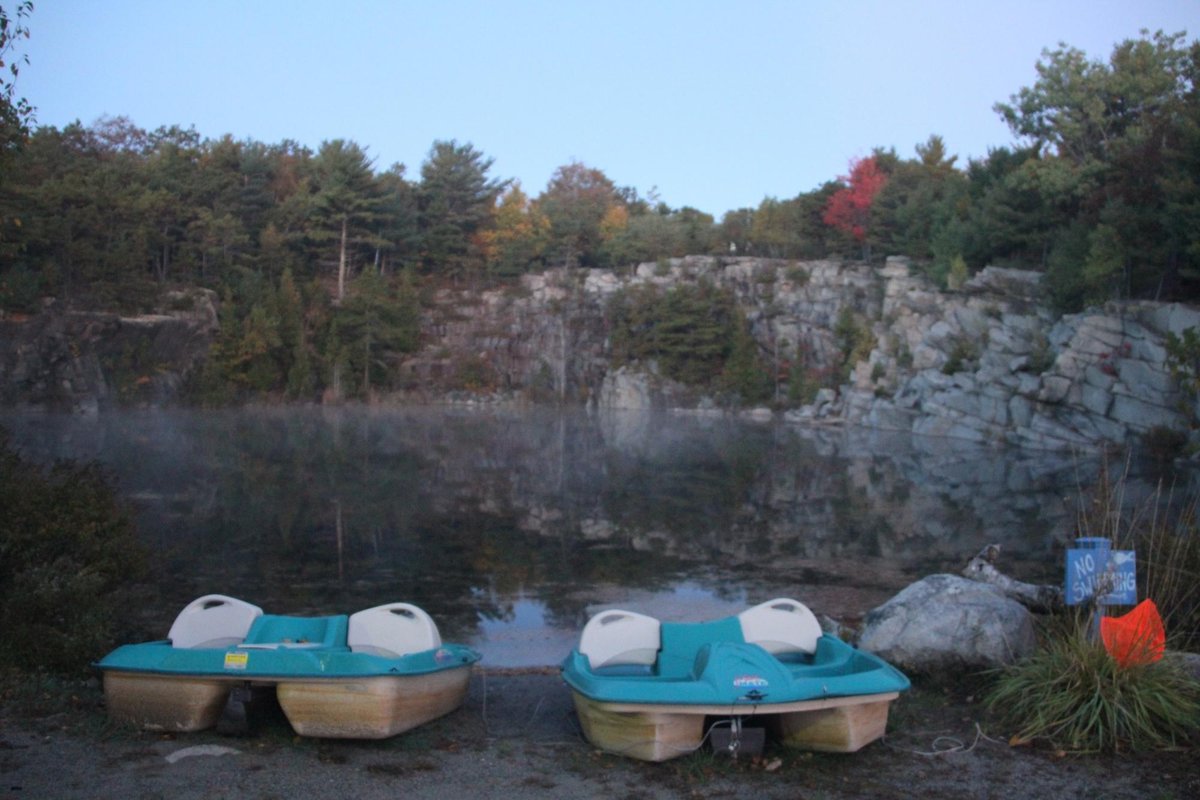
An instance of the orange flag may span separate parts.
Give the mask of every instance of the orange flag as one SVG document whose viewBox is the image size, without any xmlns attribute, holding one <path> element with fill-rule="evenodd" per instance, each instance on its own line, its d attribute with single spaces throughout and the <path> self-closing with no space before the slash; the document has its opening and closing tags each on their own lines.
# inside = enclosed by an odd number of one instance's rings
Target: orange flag
<svg viewBox="0 0 1200 800">
<path fill-rule="evenodd" d="M 1163 623 L 1157 608 L 1152 600 L 1146 599 L 1125 615 L 1118 617 L 1105 617 L 1101 619 L 1100 630 L 1102 641 L 1107 651 L 1121 667 L 1125 668 L 1153 663 L 1162 658 L 1165 646 L 1165 633 Z"/>
</svg>

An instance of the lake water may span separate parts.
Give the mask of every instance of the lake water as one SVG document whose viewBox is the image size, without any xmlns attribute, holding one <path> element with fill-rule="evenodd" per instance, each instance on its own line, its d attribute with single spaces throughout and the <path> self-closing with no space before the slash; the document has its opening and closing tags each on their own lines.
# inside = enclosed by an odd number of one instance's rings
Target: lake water
<svg viewBox="0 0 1200 800">
<path fill-rule="evenodd" d="M 491 666 L 553 665 L 565 657 L 590 613 L 613 605 L 677 621 L 717 617 L 783 594 L 835 619 L 854 620 L 914 580 L 934 572 L 956 572 L 985 543 L 1001 543 L 1005 570 L 1025 579 L 1059 580 L 1063 545 L 1073 537 L 1079 486 L 1091 485 L 1100 466 L 1096 457 L 1030 452 L 861 430 L 819 430 L 690 415 L 542 410 L 286 408 L 217 411 L 155 410 L 105 413 L 97 417 L 43 414 L 0 415 L 22 452 L 38 461 L 64 457 L 105 462 L 136 510 L 140 532 L 161 559 L 162 606 L 145 611 L 150 628 L 165 632 L 178 609 L 193 597 L 212 592 L 238 596 L 275 613 L 345 613 L 397 599 L 417 603 L 435 616 L 446 640 L 475 645 Z"/>
</svg>

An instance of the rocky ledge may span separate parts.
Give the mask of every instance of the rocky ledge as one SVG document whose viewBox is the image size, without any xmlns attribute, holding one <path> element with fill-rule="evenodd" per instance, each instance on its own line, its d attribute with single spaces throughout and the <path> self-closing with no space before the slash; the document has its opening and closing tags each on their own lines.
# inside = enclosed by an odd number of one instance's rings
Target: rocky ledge
<svg viewBox="0 0 1200 800">
<path fill-rule="evenodd" d="M 0 315 L 0 405 L 60 408 L 90 414 L 107 405 L 138 403 L 159 404 L 175 399 L 182 384 L 207 355 L 218 329 L 215 294 L 209 290 L 192 289 L 165 294 L 162 308 L 152 314 L 125 316 L 114 313 L 63 309 L 50 300 L 38 315 Z"/>
</svg>

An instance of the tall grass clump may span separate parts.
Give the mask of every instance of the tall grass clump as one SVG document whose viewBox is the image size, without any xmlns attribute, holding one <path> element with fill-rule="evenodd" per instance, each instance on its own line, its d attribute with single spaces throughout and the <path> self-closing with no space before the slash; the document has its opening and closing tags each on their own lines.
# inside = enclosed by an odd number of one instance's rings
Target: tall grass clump
<svg viewBox="0 0 1200 800">
<path fill-rule="evenodd" d="M 1144 751 L 1183 745 L 1200 730 L 1200 685 L 1175 658 L 1126 668 L 1118 665 L 1099 641 L 1092 640 L 1086 619 L 1056 619 L 1037 654 L 1001 672 L 987 699 L 990 708 L 1015 729 L 1017 741 L 1044 741 L 1057 748 L 1072 752 Z"/>
<path fill-rule="evenodd" d="M 1108 538 L 1113 550 L 1135 550 L 1139 599 L 1150 598 L 1156 603 L 1163 618 L 1169 648 L 1200 653 L 1200 490 L 1180 491 L 1162 484 L 1147 488 L 1132 480 L 1128 461 L 1119 473 L 1103 468 L 1092 491 L 1080 493 L 1078 516 L 1079 536 Z"/>
<path fill-rule="evenodd" d="M 1074 752 L 1107 752 L 1151 750 L 1181 745 L 1200 734 L 1200 682 L 1170 653 L 1160 661 L 1122 666 L 1093 634 L 1090 608 L 1081 606 L 1050 618 L 1044 624 L 1039 649 L 1032 657 L 1000 671 L 987 699 L 990 707 L 1016 731 L 1017 740 L 1046 742 L 1057 748 Z M 1198 499 L 1194 494 L 1179 501 L 1164 488 L 1140 489 L 1134 483 L 1127 468 L 1115 477 L 1105 468 L 1094 488 L 1079 495 L 1078 535 L 1108 538 L 1114 550 L 1135 550 L 1139 599 L 1153 599 L 1163 617 L 1168 650 L 1196 650 L 1200 645 L 1200 538 L 1197 532 Z M 1112 608 L 1109 614 L 1121 615 L 1126 609 Z"/>
</svg>

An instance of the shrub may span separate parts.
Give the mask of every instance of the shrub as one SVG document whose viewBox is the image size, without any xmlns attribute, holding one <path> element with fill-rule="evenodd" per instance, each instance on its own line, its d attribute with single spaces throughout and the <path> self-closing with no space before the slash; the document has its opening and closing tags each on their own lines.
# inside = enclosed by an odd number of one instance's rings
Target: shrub
<svg viewBox="0 0 1200 800">
<path fill-rule="evenodd" d="M 791 282 L 798 288 L 806 286 L 810 280 L 810 273 L 801 266 L 793 264 L 788 267 L 786 274 L 787 279 Z"/>
<path fill-rule="evenodd" d="M 475 355 L 466 355 L 455 364 L 455 382 L 458 388 L 473 392 L 483 392 L 495 390 L 497 384 L 497 376 L 494 368 L 485 358 Z"/>
<path fill-rule="evenodd" d="M 1030 354 L 1026 369 L 1030 374 L 1041 375 L 1048 371 L 1055 363 L 1056 355 L 1053 351 L 1048 340 L 1044 334 L 1037 333 L 1033 341 L 1033 348 Z"/>
<path fill-rule="evenodd" d="M 814 371 L 807 368 L 800 362 L 792 365 L 788 375 L 787 394 L 788 403 L 793 406 L 800 405 L 808 405 L 814 402 L 821 385 L 819 376 Z"/>
<path fill-rule="evenodd" d="M 16 265 L 6 272 L 0 275 L 0 309 L 19 312 L 36 312 L 42 289 L 39 275 L 22 265 Z"/>
<path fill-rule="evenodd" d="M 856 363 L 867 359 L 875 345 L 875 338 L 869 325 L 856 314 L 850 306 L 842 306 L 834 326 L 834 336 L 842 357 L 839 379 L 843 381 L 847 380 Z"/>
<path fill-rule="evenodd" d="M 962 371 L 968 371 L 973 369 L 973 363 L 979 356 L 979 351 L 975 344 L 964 335 L 959 335 L 954 340 L 951 351 L 941 370 L 944 374 L 950 375 Z"/>
<path fill-rule="evenodd" d="M 1169 331 L 1166 336 L 1167 363 L 1184 397 L 1183 406 L 1185 410 L 1191 410 L 1200 394 L 1200 333 L 1194 328 L 1186 328 L 1180 337 Z"/>
<path fill-rule="evenodd" d="M 738 310 L 731 294 L 706 284 L 679 286 L 665 290 L 648 285 L 616 293 L 609 303 L 608 316 L 611 326 L 611 344 L 614 364 L 656 361 L 665 376 L 686 385 L 709 388 L 724 380 L 738 385 L 738 391 L 756 393 L 759 380 L 755 373 L 763 370 L 761 359 L 743 316 Z"/>
<path fill-rule="evenodd" d="M 3 632 L 0 664 L 31 670 L 66 673 L 81 671 L 114 643 L 121 625 L 130 621 L 118 616 L 130 585 L 144 574 L 146 557 L 127 511 L 120 503 L 107 477 L 98 466 L 61 462 L 46 471 L 26 462 L 9 445 L 7 432 L 0 428 L 0 548 L 0 628 Z"/>
<path fill-rule="evenodd" d="M 1143 666 L 1120 667 L 1099 642 L 1091 640 L 1085 623 L 1076 618 L 1060 622 L 1033 657 L 1001 671 L 987 698 L 988 706 L 1016 730 L 1017 740 L 1044 740 L 1057 748 L 1074 752 L 1087 752 L 1160 749 L 1185 744 L 1200 726 L 1200 685 L 1176 660 L 1170 658 Z"/>
<path fill-rule="evenodd" d="M 965 261 L 961 255 L 956 255 L 950 262 L 946 278 L 946 284 L 947 288 L 953 291 L 959 291 L 969 278 L 969 272 Z"/>
</svg>

